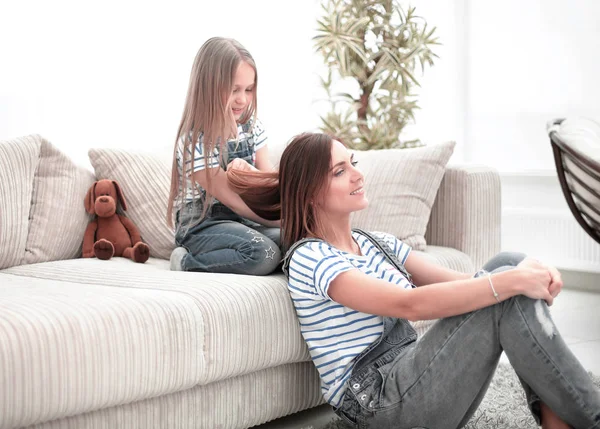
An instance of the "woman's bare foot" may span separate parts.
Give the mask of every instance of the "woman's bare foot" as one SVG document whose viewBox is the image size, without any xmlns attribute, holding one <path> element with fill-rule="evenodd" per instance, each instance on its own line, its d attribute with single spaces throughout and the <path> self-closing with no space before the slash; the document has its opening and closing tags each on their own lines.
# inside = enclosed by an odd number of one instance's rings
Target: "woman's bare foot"
<svg viewBox="0 0 600 429">
<path fill-rule="evenodd" d="M 540 410 L 541 412 L 541 419 L 542 429 L 571 429 L 571 427 L 566 423 L 557 415 L 545 404 L 542 401 Z"/>
</svg>

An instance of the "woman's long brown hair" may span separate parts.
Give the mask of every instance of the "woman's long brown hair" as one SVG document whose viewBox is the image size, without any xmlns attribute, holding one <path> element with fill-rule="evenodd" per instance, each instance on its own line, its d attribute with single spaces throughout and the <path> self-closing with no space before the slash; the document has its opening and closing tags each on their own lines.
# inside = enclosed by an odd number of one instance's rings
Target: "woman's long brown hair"
<svg viewBox="0 0 600 429">
<path fill-rule="evenodd" d="M 316 206 L 322 190 L 327 186 L 330 168 L 332 136 L 318 133 L 305 133 L 294 137 L 283 152 L 279 166 L 279 172 L 254 172 L 230 169 L 227 173 L 230 186 L 257 215 L 270 220 L 281 219 L 283 248 L 288 249 L 294 242 L 308 236 L 323 237 L 323 228 L 316 215 Z"/>
</svg>

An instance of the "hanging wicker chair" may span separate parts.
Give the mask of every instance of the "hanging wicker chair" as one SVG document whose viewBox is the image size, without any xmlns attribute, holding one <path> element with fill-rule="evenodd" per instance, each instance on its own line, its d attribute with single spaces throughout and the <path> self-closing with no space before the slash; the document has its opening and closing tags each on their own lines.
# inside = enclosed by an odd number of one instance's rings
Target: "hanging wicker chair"
<svg viewBox="0 0 600 429">
<path fill-rule="evenodd" d="M 562 190 L 567 203 L 573 215 L 581 226 L 596 242 L 600 243 L 600 124 L 592 120 L 584 118 L 555 119 L 548 123 L 547 129 L 553 151 L 556 169 Z"/>
</svg>

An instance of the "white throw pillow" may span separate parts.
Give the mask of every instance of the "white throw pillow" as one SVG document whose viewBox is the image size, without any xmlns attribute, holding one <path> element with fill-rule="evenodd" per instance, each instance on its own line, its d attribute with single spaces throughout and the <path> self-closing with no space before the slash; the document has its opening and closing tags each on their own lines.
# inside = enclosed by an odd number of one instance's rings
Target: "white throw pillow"
<svg viewBox="0 0 600 429">
<path fill-rule="evenodd" d="M 353 226 L 372 231 L 384 231 L 395 235 L 417 250 L 423 250 L 425 246 L 424 234 L 432 207 L 448 161 L 453 151 L 454 142 L 411 149 L 397 149 L 356 152 L 360 168 L 365 172 L 367 196 L 371 205 L 353 216 Z M 95 170 L 97 179 L 114 179 L 120 184 L 128 204 L 126 215 L 138 226 L 143 240 L 150 246 L 151 256 L 168 260 L 174 247 L 174 232 L 166 223 L 166 214 L 170 185 L 171 160 L 170 156 L 111 149 L 90 149 L 89 154 L 90 161 Z"/>
<path fill-rule="evenodd" d="M 392 234 L 416 250 L 425 250 L 426 244 L 424 236 L 435 198 L 445 171 L 446 165 L 454 150 L 455 142 L 450 141 L 440 144 L 408 149 L 393 149 L 362 151 L 355 151 L 355 159 L 359 161 L 358 166 L 365 176 L 365 189 L 369 205 L 366 209 L 353 214 L 352 225 L 368 231 L 380 231 Z"/>
<path fill-rule="evenodd" d="M 47 140 L 36 134 L 0 142 L 0 269 L 21 264 L 29 264 L 74 258 L 80 255 L 84 233 L 90 219 L 83 206 L 85 193 L 94 180 L 94 175 L 89 171 L 76 165 Z"/>
<path fill-rule="evenodd" d="M 32 196 L 33 180 L 40 150 L 41 139 L 37 134 L 4 141 L 0 141 L 0 269 L 6 268 L 21 264 L 25 251 L 28 233 L 30 204 Z"/>
<path fill-rule="evenodd" d="M 25 255 L 23 263 L 31 264 L 35 263 L 76 258 L 81 254 L 84 233 L 92 217 L 84 210 L 84 198 L 87 191 L 96 178 L 91 171 L 77 165 L 48 141 L 40 136 L 35 136 L 40 142 L 40 150 L 33 182 L 33 191 L 31 202 L 29 229 Z"/>
</svg>

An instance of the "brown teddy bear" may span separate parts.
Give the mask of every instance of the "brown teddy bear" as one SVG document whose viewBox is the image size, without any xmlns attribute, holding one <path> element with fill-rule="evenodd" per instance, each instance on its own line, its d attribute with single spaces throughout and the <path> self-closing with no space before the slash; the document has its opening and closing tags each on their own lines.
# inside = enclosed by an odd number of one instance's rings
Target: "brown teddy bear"
<svg viewBox="0 0 600 429">
<path fill-rule="evenodd" d="M 90 214 L 95 214 L 96 218 L 89 224 L 85 232 L 83 243 L 83 258 L 90 258 L 95 256 L 102 260 L 108 260 L 113 256 L 129 258 L 136 262 L 143 263 L 149 259 L 149 248 L 147 244 L 143 243 L 138 229 L 130 219 L 116 213 L 117 207 L 117 202 L 120 202 L 122 209 L 127 211 L 127 206 L 120 187 L 116 181 L 104 179 L 95 182 L 87 192 L 84 202 L 86 211 Z"/>
</svg>

